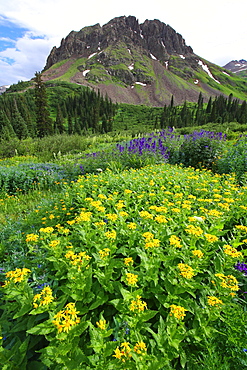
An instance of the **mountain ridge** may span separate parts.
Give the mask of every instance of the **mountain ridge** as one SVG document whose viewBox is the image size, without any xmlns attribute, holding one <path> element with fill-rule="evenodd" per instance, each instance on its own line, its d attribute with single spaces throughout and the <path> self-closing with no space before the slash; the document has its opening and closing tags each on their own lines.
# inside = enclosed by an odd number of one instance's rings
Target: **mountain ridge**
<svg viewBox="0 0 247 370">
<path fill-rule="evenodd" d="M 246 99 L 246 93 L 247 89 L 244 81 L 214 64 L 200 57 L 194 53 L 192 47 L 187 45 L 183 37 L 170 26 L 158 20 L 146 20 L 140 24 L 134 16 L 121 16 L 113 19 L 103 26 L 97 24 L 83 28 L 79 31 L 71 31 L 66 37 L 62 39 L 60 47 L 53 47 L 48 57 L 42 74 L 45 81 L 55 82 L 63 80 L 98 89 L 109 96 L 113 101 L 127 103 L 161 106 L 168 103 L 173 95 L 176 104 L 180 104 L 185 100 L 196 102 L 201 91 L 206 101 L 212 95 L 227 95 L 231 93 L 241 99 Z"/>
</svg>

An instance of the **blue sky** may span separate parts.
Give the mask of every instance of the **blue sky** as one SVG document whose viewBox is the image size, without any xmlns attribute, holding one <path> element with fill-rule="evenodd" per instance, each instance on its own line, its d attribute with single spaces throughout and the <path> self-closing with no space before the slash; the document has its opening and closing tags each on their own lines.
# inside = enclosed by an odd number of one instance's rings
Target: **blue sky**
<svg viewBox="0 0 247 370">
<path fill-rule="evenodd" d="M 246 30 L 247 8 L 247 0 L 209 0 L 202 2 L 195 0 L 178 0 L 174 1 L 168 0 L 155 0 L 151 2 L 127 0 L 123 2 L 118 2 L 111 0 L 96 0 L 92 3 L 82 0 L 0 0 L 0 85 L 7 85 L 31 79 L 37 71 L 41 71 L 44 67 L 48 56 L 53 46 L 59 46 L 62 38 L 67 36 L 71 30 L 79 31 L 83 27 L 99 23 L 103 25 L 116 16 L 133 15 L 142 23 L 147 19 L 158 19 L 172 27 L 183 36 L 187 44 L 191 46 L 197 55 L 221 66 L 232 60 L 247 59 L 247 34 Z"/>
</svg>

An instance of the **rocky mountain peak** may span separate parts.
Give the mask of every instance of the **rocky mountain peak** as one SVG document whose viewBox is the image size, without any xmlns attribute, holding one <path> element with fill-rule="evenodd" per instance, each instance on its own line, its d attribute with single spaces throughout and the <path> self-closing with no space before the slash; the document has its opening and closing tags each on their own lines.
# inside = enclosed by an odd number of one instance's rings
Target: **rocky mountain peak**
<svg viewBox="0 0 247 370">
<path fill-rule="evenodd" d="M 101 27 L 99 24 L 92 26 L 86 27 L 77 32 L 73 30 L 66 38 L 62 39 L 60 47 L 54 47 L 48 57 L 45 70 L 49 68 L 54 64 L 63 60 L 74 56 L 87 58 L 94 53 L 100 54 L 107 48 L 117 43 L 123 42 L 129 49 L 138 48 L 145 54 L 164 62 L 168 60 L 170 54 L 193 54 L 192 48 L 186 45 L 184 38 L 168 25 L 158 20 L 147 20 L 140 25 L 135 16 L 122 16 L 113 19 Z"/>
</svg>

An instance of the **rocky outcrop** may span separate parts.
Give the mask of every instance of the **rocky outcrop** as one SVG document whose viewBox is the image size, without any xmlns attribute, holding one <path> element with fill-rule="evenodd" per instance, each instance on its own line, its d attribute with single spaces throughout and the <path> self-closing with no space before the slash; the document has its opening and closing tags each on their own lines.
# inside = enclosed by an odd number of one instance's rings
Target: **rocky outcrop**
<svg viewBox="0 0 247 370">
<path fill-rule="evenodd" d="M 107 62 L 107 53 L 103 51 L 113 45 L 124 43 L 129 50 L 137 49 L 143 54 L 149 57 L 157 59 L 162 62 L 168 61 L 170 55 L 182 55 L 193 54 L 192 48 L 186 45 L 184 40 L 181 35 L 177 33 L 174 29 L 158 20 L 146 20 L 143 24 L 139 24 L 138 20 L 133 16 L 124 17 L 118 17 L 113 19 L 102 27 L 98 24 L 88 27 L 83 28 L 78 32 L 73 31 L 64 39 L 62 39 L 60 47 L 53 47 L 47 61 L 46 65 L 44 69 L 46 70 L 56 63 L 74 56 L 84 58 L 88 58 L 95 53 L 98 55 L 101 62 Z M 122 63 L 121 59 L 116 60 Z"/>
</svg>

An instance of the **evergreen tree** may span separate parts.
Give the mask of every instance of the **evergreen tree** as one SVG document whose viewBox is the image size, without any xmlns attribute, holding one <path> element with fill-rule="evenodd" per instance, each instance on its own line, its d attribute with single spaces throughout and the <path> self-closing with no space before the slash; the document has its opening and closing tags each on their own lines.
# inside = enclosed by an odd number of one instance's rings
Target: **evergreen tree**
<svg viewBox="0 0 247 370">
<path fill-rule="evenodd" d="M 65 132 L 64 121 L 64 120 L 60 106 L 58 104 L 57 108 L 57 112 L 56 119 L 54 123 L 54 132 L 60 134 L 64 133 Z"/>
<path fill-rule="evenodd" d="M 35 84 L 35 97 L 36 111 L 37 133 L 38 137 L 43 137 L 49 135 L 53 133 L 52 126 L 52 121 L 49 114 L 48 105 L 48 100 L 45 86 L 42 80 L 41 73 L 36 71 L 34 80 Z"/>
</svg>

